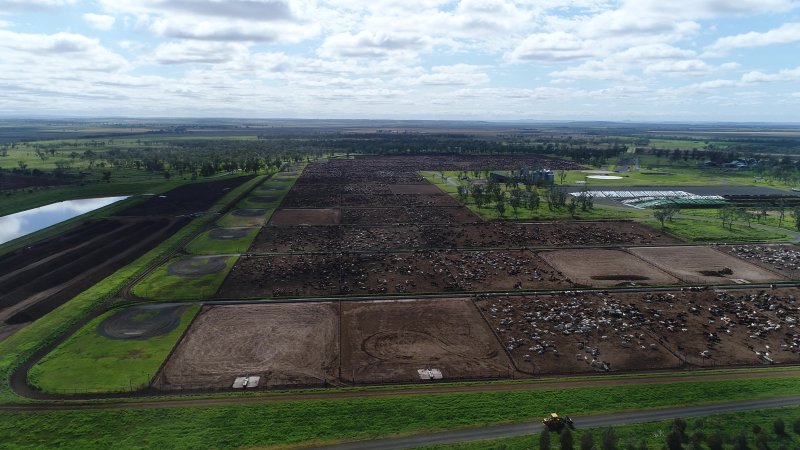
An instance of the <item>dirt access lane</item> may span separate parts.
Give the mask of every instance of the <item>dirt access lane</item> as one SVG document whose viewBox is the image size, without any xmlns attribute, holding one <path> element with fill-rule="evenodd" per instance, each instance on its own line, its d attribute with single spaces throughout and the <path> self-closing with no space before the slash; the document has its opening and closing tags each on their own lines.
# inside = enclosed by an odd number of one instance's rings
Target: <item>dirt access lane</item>
<svg viewBox="0 0 800 450">
<path fill-rule="evenodd" d="M 738 372 L 719 374 L 694 374 L 678 375 L 674 373 L 664 374 L 653 373 L 636 377 L 608 378 L 601 375 L 573 381 L 562 378 L 544 378 L 539 381 L 514 383 L 502 382 L 498 383 L 416 387 L 410 388 L 384 388 L 372 390 L 321 390 L 317 392 L 294 393 L 290 392 L 270 395 L 255 395 L 250 397 L 190 398 L 180 398 L 165 400 L 145 400 L 115 399 L 101 403 L 82 401 L 66 401 L 31 403 L 12 405 L 0 405 L 0 411 L 47 411 L 105 409 L 148 409 L 219 406 L 238 404 L 251 404 L 319 400 L 328 400 L 404 396 L 414 396 L 461 393 L 504 392 L 515 391 L 619 386 L 634 384 L 651 384 L 685 382 L 714 381 L 737 379 L 752 379 L 800 377 L 800 367 L 793 367 L 782 370 L 751 372 Z"/>
</svg>

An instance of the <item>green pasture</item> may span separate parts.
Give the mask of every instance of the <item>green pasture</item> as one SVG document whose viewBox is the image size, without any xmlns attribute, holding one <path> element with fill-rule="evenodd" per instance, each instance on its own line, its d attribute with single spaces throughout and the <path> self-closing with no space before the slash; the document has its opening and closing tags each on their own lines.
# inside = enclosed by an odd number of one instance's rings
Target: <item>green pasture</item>
<svg viewBox="0 0 800 450">
<path fill-rule="evenodd" d="M 553 410 L 576 416 L 595 413 L 762 398 L 800 394 L 800 385 L 795 378 L 762 378 L 758 379 L 735 379 L 685 383 L 633 384 L 606 387 L 439 394 L 237 404 L 212 407 L 160 408 L 19 412 L 0 412 L 0 435 L 4 445 L 14 448 L 36 448 L 66 446 L 85 449 L 100 448 L 247 448 L 310 443 L 318 444 L 357 439 L 503 423 L 534 422 Z"/>
<path fill-rule="evenodd" d="M 580 181 L 591 187 L 606 187 L 610 189 L 614 187 L 649 186 L 712 186 L 735 185 L 755 185 L 753 175 L 746 172 L 723 171 L 717 170 L 704 170 L 695 168 L 674 166 L 676 167 L 660 167 L 650 170 L 643 168 L 639 172 L 612 173 L 608 175 L 623 177 L 617 180 L 604 180 L 587 178 L 588 176 L 597 175 L 581 170 L 569 170 L 563 184 L 575 186 Z M 556 173 L 556 185 L 561 185 L 561 181 Z M 759 184 L 767 185 L 766 181 Z"/>
<path fill-rule="evenodd" d="M 247 233 L 244 237 L 227 239 L 218 239 L 211 236 L 212 230 L 207 231 L 199 235 L 188 244 L 185 248 L 188 253 L 196 255 L 210 255 L 219 254 L 242 253 L 246 252 L 255 237 L 261 228 L 254 227 L 248 229 Z"/>
<path fill-rule="evenodd" d="M 731 228 L 722 226 L 722 222 L 697 219 L 674 218 L 670 221 L 666 221 L 663 230 L 689 242 L 706 243 L 758 243 L 790 241 L 792 236 L 783 232 L 736 224 Z M 643 222 L 659 230 L 660 224 L 654 219 Z"/>
<path fill-rule="evenodd" d="M 198 305 L 191 305 L 184 313 L 179 326 L 165 335 L 153 337 L 145 340 L 123 340 L 106 338 L 98 333 L 97 327 L 103 320 L 119 310 L 114 310 L 93 320 L 47 355 L 29 371 L 28 380 L 31 385 L 45 392 L 54 393 L 68 393 L 116 392 L 134 390 L 146 387 L 199 309 Z"/>
<path fill-rule="evenodd" d="M 760 211 L 756 208 L 747 209 L 755 214 L 759 214 L 759 220 L 753 219 L 752 224 L 761 224 L 775 227 L 784 228 L 791 231 L 797 231 L 794 225 L 794 219 L 789 208 L 786 209 L 783 220 L 781 222 L 778 211 L 771 210 L 767 211 L 767 217 L 760 216 Z M 681 210 L 681 215 L 686 215 L 718 219 L 719 215 L 719 210 L 710 208 L 702 208 L 700 209 L 689 209 Z M 741 222 L 741 218 L 736 220 Z"/>
<path fill-rule="evenodd" d="M 709 438 L 719 433 L 726 447 L 732 447 L 733 439 L 739 432 L 743 432 L 750 448 L 758 448 L 759 438 L 766 444 L 767 448 L 798 448 L 800 444 L 800 434 L 792 429 L 794 423 L 800 420 L 800 408 L 782 408 L 768 410 L 750 411 L 741 413 L 712 415 L 700 418 L 688 418 L 686 434 L 690 441 L 696 434 L 702 447 L 707 449 Z M 642 444 L 651 449 L 658 449 L 665 446 L 667 437 L 671 431 L 673 421 L 658 422 L 612 427 L 618 439 L 617 444 L 618 448 L 635 449 L 641 448 Z M 509 438 L 422 447 L 417 450 L 527 450 L 539 447 L 540 432 L 532 435 Z M 602 435 L 608 428 L 583 429 L 578 425 L 572 433 L 576 448 L 587 433 L 592 435 L 596 450 L 602 447 Z M 777 419 L 782 419 L 786 427 L 783 435 L 775 434 L 774 424 Z M 550 433 L 551 448 L 559 448 L 561 436 L 557 433 Z M 760 432 L 755 434 L 754 429 Z"/>
<path fill-rule="evenodd" d="M 180 300 L 193 300 L 210 298 L 214 295 L 232 268 L 239 256 L 228 256 L 225 269 L 217 273 L 206 275 L 182 276 L 169 274 L 169 265 L 182 258 L 175 258 L 162 265 L 134 286 L 131 290 L 136 296 L 147 299 L 163 301 Z M 208 259 L 201 257 L 195 257 L 201 262 Z"/>
</svg>

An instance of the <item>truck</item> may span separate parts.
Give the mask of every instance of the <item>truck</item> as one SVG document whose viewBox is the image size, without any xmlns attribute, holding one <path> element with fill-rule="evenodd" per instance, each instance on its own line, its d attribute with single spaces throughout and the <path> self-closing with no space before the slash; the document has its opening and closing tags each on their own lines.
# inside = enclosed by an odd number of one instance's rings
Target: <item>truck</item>
<svg viewBox="0 0 800 450">
<path fill-rule="evenodd" d="M 574 429 L 574 425 L 572 419 L 568 416 L 561 416 L 554 412 L 551 413 L 542 420 L 542 422 L 548 431 L 560 431 L 567 427 Z"/>
</svg>

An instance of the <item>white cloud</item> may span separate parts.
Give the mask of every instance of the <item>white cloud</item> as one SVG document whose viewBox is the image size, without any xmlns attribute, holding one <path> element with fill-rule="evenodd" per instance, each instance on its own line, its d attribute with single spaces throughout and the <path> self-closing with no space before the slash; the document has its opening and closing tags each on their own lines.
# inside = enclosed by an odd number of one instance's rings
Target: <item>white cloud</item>
<svg viewBox="0 0 800 450">
<path fill-rule="evenodd" d="M 741 78 L 742 82 L 749 83 L 763 83 L 770 82 L 791 81 L 800 80 L 800 67 L 792 69 L 784 69 L 779 71 L 779 72 L 768 74 L 758 71 L 753 71 L 745 73 Z"/>
<path fill-rule="evenodd" d="M 94 28 L 101 30 L 107 31 L 112 29 L 116 20 L 113 16 L 96 14 L 92 13 L 86 13 L 82 15 L 84 21 Z"/>
<path fill-rule="evenodd" d="M 323 42 L 318 51 L 320 55 L 331 57 L 376 57 L 399 52 L 417 52 L 429 46 L 430 40 L 421 36 L 363 31 L 357 34 L 342 33 L 330 36 Z"/>
<path fill-rule="evenodd" d="M 749 48 L 800 42 L 800 23 L 786 23 L 780 27 L 764 32 L 750 32 L 742 34 L 720 38 L 713 44 L 708 49 L 711 54 L 723 54 L 737 48 Z"/>
<path fill-rule="evenodd" d="M 75 4 L 77 0 L 0 0 L 0 12 L 15 12 L 15 13 L 31 11 L 37 11 L 49 9 L 58 8 Z"/>
<path fill-rule="evenodd" d="M 575 60 L 588 58 L 603 53 L 597 42 L 583 40 L 570 33 L 559 32 L 543 33 L 530 35 L 517 46 L 507 57 L 512 61 L 542 61 L 547 62 Z"/>
<path fill-rule="evenodd" d="M 174 38 L 219 41 L 299 42 L 317 35 L 321 28 L 320 24 L 309 20 L 313 9 L 303 0 L 232 0 L 228 1 L 214 0 L 99 0 L 105 10 L 113 14 L 124 14 L 135 17 L 136 27 L 147 29 L 157 35 Z"/>
<path fill-rule="evenodd" d="M 129 68 L 129 64 L 125 59 L 102 46 L 98 40 L 74 33 L 56 33 L 51 35 L 43 34 L 17 33 L 12 31 L 0 30 L 0 56 L 6 65 L 17 66 L 16 71 L 24 68 L 29 69 L 35 67 L 46 67 L 45 73 L 50 73 L 53 67 L 58 67 L 60 71 L 72 70 L 95 71 L 117 71 Z"/>
<path fill-rule="evenodd" d="M 647 75 L 660 75 L 683 76 L 693 76 L 704 75 L 709 73 L 714 69 L 702 60 L 694 59 L 689 60 L 669 61 L 662 61 L 651 64 L 645 67 L 644 72 Z"/>
<path fill-rule="evenodd" d="M 161 44 L 143 61 L 147 62 L 152 62 L 160 64 L 172 64 L 203 63 L 216 64 L 230 61 L 234 59 L 247 57 L 248 52 L 246 44 L 236 43 L 222 43 L 198 41 L 178 41 Z"/>
</svg>

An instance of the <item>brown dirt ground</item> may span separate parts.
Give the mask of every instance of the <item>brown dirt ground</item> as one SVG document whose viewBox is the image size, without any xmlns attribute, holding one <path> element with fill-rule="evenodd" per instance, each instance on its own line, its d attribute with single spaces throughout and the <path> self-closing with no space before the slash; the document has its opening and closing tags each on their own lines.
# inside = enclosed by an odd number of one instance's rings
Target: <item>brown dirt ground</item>
<svg viewBox="0 0 800 450">
<path fill-rule="evenodd" d="M 441 370 L 444 380 L 488 378 L 505 378 L 509 376 L 510 363 L 506 354 L 472 303 L 465 299 L 438 299 L 433 300 L 366 302 L 347 302 L 342 304 L 342 377 L 346 382 L 364 383 L 420 381 L 418 369 L 437 368 Z"/>
<path fill-rule="evenodd" d="M 562 273 L 573 282 L 586 286 L 599 287 L 645 285 L 672 285 L 681 284 L 678 279 L 630 254 L 622 250 L 606 249 L 567 249 L 563 250 L 541 251 L 536 254 Z"/>
<path fill-rule="evenodd" d="M 153 386 L 166 390 L 207 389 L 229 389 L 237 376 L 262 376 L 260 386 L 267 387 L 324 385 L 336 379 L 338 368 L 338 311 L 332 303 L 213 306 L 203 309 L 159 375 Z"/>
<path fill-rule="evenodd" d="M 686 247 L 646 247 L 632 248 L 628 251 L 688 283 L 709 284 L 731 284 L 732 280 L 741 279 L 751 282 L 764 282 L 784 279 L 781 276 L 710 247 L 692 246 Z M 717 275 L 708 272 L 723 271 L 728 268 L 733 272 L 729 274 L 721 273 Z"/>
<path fill-rule="evenodd" d="M 275 226 L 292 225 L 337 225 L 340 221 L 341 213 L 339 209 L 280 209 L 275 212 L 269 221 L 269 225 Z"/>
</svg>

